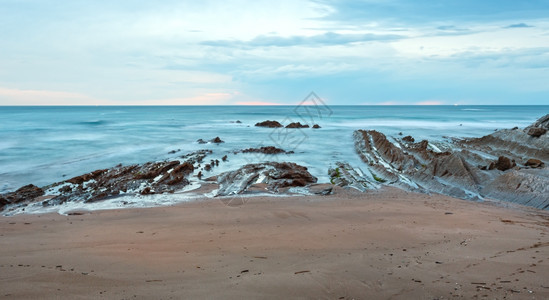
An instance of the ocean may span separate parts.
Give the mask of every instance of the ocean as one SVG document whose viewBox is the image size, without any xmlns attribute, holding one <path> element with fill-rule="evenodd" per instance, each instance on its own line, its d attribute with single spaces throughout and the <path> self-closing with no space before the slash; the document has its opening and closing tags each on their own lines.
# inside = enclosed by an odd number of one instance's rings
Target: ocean
<svg viewBox="0 0 549 300">
<path fill-rule="evenodd" d="M 0 107 L 0 193 L 9 192 L 27 184 L 42 186 L 57 182 L 98 169 L 113 167 L 118 164 L 128 164 L 176 158 L 186 153 L 202 149 L 211 149 L 214 153 L 207 159 L 218 159 L 227 154 L 229 161 L 212 170 L 211 175 L 237 168 L 246 163 L 271 160 L 296 162 L 309 168 L 310 172 L 322 182 L 329 182 L 327 171 L 336 161 L 346 161 L 359 168 L 363 164 L 355 153 L 352 136 L 353 131 L 359 129 L 375 129 L 389 136 L 411 135 L 415 138 L 442 141 L 452 137 L 480 137 L 501 128 L 524 127 L 549 112 L 549 106 L 318 106 L 136 106 Z M 254 127 L 254 123 L 266 120 L 276 120 L 286 125 L 291 122 L 321 125 L 320 129 L 307 128 L 290 130 Z M 260 146 L 275 146 L 296 153 L 283 154 L 273 157 L 254 154 L 233 154 L 238 150 Z M 197 139 L 210 140 L 218 136 L 225 142 L 221 144 L 198 144 Z"/>
</svg>

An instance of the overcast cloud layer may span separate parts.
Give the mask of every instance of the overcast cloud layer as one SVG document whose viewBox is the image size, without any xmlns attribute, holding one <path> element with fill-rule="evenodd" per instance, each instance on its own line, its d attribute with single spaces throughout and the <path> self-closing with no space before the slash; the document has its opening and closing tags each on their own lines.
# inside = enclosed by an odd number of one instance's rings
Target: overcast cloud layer
<svg viewBox="0 0 549 300">
<path fill-rule="evenodd" d="M 296 104 L 312 90 L 332 105 L 343 104 L 549 104 L 549 0 L 514 1 L 500 0 L 473 1 L 469 0 L 419 1 L 390 0 L 338 1 L 325 0 L 307 1 L 174 1 L 88 0 L 59 1 L 49 0 L 0 0 L 0 105 L 159 105 Z"/>
</svg>

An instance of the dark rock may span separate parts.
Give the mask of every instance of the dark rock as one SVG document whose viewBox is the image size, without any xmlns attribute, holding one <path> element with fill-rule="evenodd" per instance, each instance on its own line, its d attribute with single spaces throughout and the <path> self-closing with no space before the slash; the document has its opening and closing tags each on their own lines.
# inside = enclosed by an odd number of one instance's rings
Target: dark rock
<svg viewBox="0 0 549 300">
<path fill-rule="evenodd" d="M 261 127 L 276 128 L 283 127 L 283 125 L 276 121 L 272 121 L 269 120 L 261 122 L 255 124 L 255 126 Z"/>
<path fill-rule="evenodd" d="M 205 144 L 208 142 L 203 140 L 203 139 L 199 139 L 198 138 L 197 143 L 201 144 Z"/>
<path fill-rule="evenodd" d="M 210 141 L 213 143 L 224 143 L 224 141 L 223 141 L 218 137 L 216 137 Z"/>
<path fill-rule="evenodd" d="M 405 142 L 411 143 L 415 142 L 415 139 L 411 136 L 406 136 L 401 139 Z"/>
<path fill-rule="evenodd" d="M 152 192 L 150 187 L 147 187 L 139 193 L 142 195 L 145 195 L 154 194 L 154 192 Z"/>
<path fill-rule="evenodd" d="M 312 128 L 315 129 L 319 129 L 322 127 L 317 124 L 314 124 Z"/>
<path fill-rule="evenodd" d="M 534 168 L 540 168 L 544 166 L 544 164 L 541 160 L 535 159 L 530 159 L 525 163 L 525 167 L 526 166 Z"/>
<path fill-rule="evenodd" d="M 222 157 L 222 161 L 226 161 L 228 157 L 226 156 L 228 155 L 225 155 Z"/>
<path fill-rule="evenodd" d="M 512 161 L 510 158 L 504 156 L 500 156 L 497 162 L 495 162 L 495 168 L 496 168 L 501 171 L 505 171 L 512 168 L 516 166 L 516 164 L 513 159 Z"/>
<path fill-rule="evenodd" d="M 210 164 L 206 164 L 204 167 L 205 172 L 206 171 L 210 171 L 212 167 Z"/>
<path fill-rule="evenodd" d="M 14 192 L 8 193 L 0 196 L 0 208 L 6 205 L 10 204 L 14 204 L 31 201 L 38 197 L 44 195 L 44 190 L 36 186 L 30 184 L 20 188 Z"/>
<path fill-rule="evenodd" d="M 309 125 L 305 124 L 301 124 L 300 122 L 295 122 L 291 123 L 284 128 L 309 128 Z"/>
<path fill-rule="evenodd" d="M 539 137 L 543 135 L 547 132 L 547 129 L 544 128 L 532 127 L 528 129 L 527 134 L 534 137 Z"/>
<path fill-rule="evenodd" d="M 218 191 L 218 196 L 241 193 L 245 191 L 251 186 L 258 183 L 262 183 L 266 184 L 266 188 L 271 191 L 276 192 L 281 188 L 303 186 L 316 182 L 317 178 L 313 176 L 308 172 L 306 167 L 301 166 L 294 163 L 287 163 L 267 162 L 258 164 L 249 164 L 244 166 L 237 170 L 220 174 L 217 178 L 217 182 L 221 185 Z M 261 178 L 261 182 L 256 181 Z"/>
<path fill-rule="evenodd" d="M 282 149 L 274 147 L 275 146 L 262 146 L 264 147 L 256 148 L 251 148 L 245 149 L 240 152 L 245 153 L 256 153 L 273 154 L 277 154 L 286 153 L 286 151 Z"/>
</svg>

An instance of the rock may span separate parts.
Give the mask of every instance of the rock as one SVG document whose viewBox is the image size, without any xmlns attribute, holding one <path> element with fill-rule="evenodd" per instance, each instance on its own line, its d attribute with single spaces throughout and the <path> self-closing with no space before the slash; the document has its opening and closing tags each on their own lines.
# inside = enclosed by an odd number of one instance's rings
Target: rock
<svg viewBox="0 0 549 300">
<path fill-rule="evenodd" d="M 543 128 L 549 130 L 549 114 L 546 115 L 540 118 L 535 122 L 531 125 L 528 127 L 532 127 Z"/>
<path fill-rule="evenodd" d="M 333 190 L 334 186 L 331 184 L 312 184 L 308 189 L 310 193 L 317 195 L 329 195 L 333 194 Z"/>
<path fill-rule="evenodd" d="M 212 151 L 202 150 L 182 156 L 187 160 L 183 162 L 176 160 L 172 161 L 150 162 L 144 164 L 125 166 L 119 165 L 109 169 L 101 169 L 50 185 L 41 189 L 32 185 L 26 186 L 6 197 L 2 196 L 0 198 L 5 198 L 11 203 L 20 203 L 26 205 L 39 201 L 45 206 L 55 205 L 67 202 L 79 202 L 90 203 L 126 194 L 140 194 L 145 195 L 153 193 L 172 193 L 184 187 L 190 183 L 186 178 L 189 174 L 193 173 L 195 168 L 193 164 L 202 159 Z"/>
<path fill-rule="evenodd" d="M 206 144 L 207 142 L 202 139 L 198 139 L 197 142 L 197 143 L 202 144 Z"/>
<path fill-rule="evenodd" d="M 285 150 L 271 146 L 263 146 L 265 147 L 255 148 L 251 148 L 245 149 L 240 152 L 244 153 L 257 153 L 272 154 L 276 154 L 287 153 Z"/>
<path fill-rule="evenodd" d="M 147 187 L 139 193 L 142 195 L 145 195 L 154 194 L 154 192 L 152 192 L 150 187 Z"/>
<path fill-rule="evenodd" d="M 13 192 L 2 195 L 0 195 L 0 208 L 1 208 L 9 204 L 16 204 L 31 201 L 38 197 L 44 195 L 44 190 L 34 185 L 31 184 L 24 186 Z"/>
<path fill-rule="evenodd" d="M 228 159 L 227 155 L 225 155 L 222 157 L 222 161 L 227 161 L 227 157 Z"/>
<path fill-rule="evenodd" d="M 300 122 L 295 122 L 291 123 L 284 128 L 309 128 L 309 125 L 305 124 L 301 124 Z"/>
<path fill-rule="evenodd" d="M 363 192 L 369 189 L 374 189 L 378 187 L 377 184 L 370 181 L 362 175 L 362 171 L 358 170 L 358 171 L 351 167 L 348 163 L 344 162 L 335 162 L 336 167 L 328 169 L 328 173 L 330 177 L 330 182 L 335 185 L 346 188 L 352 188 Z"/>
<path fill-rule="evenodd" d="M 315 129 L 319 129 L 322 127 L 317 124 L 314 124 L 312 128 Z"/>
<path fill-rule="evenodd" d="M 220 143 L 224 143 L 224 141 L 223 141 L 218 137 L 216 137 L 210 141 L 213 143 L 218 143 L 216 144 Z"/>
<path fill-rule="evenodd" d="M 540 168 L 544 166 L 544 163 L 541 161 L 537 159 L 530 159 L 525 163 L 525 167 L 526 166 L 534 168 Z"/>
<path fill-rule="evenodd" d="M 238 119 L 235 123 L 239 124 L 243 123 L 239 120 Z"/>
<path fill-rule="evenodd" d="M 255 124 L 255 126 L 261 127 L 276 128 L 283 127 L 283 125 L 278 122 L 273 120 L 273 121 L 268 120 L 266 121 L 260 122 Z"/>
<path fill-rule="evenodd" d="M 248 188 L 255 184 L 264 183 L 268 191 L 277 192 L 280 188 L 302 186 L 317 182 L 317 178 L 313 176 L 308 172 L 306 167 L 301 166 L 294 163 L 282 162 L 284 163 L 270 162 L 254 164 L 245 165 L 237 170 L 223 173 L 217 176 L 217 181 L 220 186 L 217 196 L 237 194 L 245 192 Z"/>
<path fill-rule="evenodd" d="M 415 139 L 411 136 L 406 136 L 402 138 L 402 141 L 410 143 L 414 143 L 415 141 Z"/>
<path fill-rule="evenodd" d="M 516 164 L 513 159 L 512 161 L 511 159 L 504 156 L 500 156 L 497 162 L 495 162 L 495 168 L 496 168 L 501 171 L 505 171 L 512 168 L 516 166 Z"/>
<path fill-rule="evenodd" d="M 547 129 L 544 128 L 532 127 L 528 129 L 527 134 L 534 137 L 539 137 L 543 135 L 547 132 Z"/>
</svg>

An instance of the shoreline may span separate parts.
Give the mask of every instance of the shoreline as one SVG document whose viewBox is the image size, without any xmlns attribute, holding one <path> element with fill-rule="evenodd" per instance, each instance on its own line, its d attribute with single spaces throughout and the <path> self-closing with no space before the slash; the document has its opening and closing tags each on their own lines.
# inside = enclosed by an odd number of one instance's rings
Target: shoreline
<svg viewBox="0 0 549 300">
<path fill-rule="evenodd" d="M 525 299 L 549 298 L 549 212 L 522 206 L 507 208 L 434 194 L 428 195 L 385 187 L 379 190 L 361 193 L 336 187 L 333 195 L 293 197 L 252 197 L 243 205 L 231 207 L 216 199 L 206 199 L 164 207 L 94 211 L 82 215 L 64 216 L 56 214 L 33 215 L 29 214 L 1 218 L 0 289 L 5 297 L 30 299 L 76 298 L 89 299 L 98 297 L 126 299 L 200 297 L 236 299 L 244 297 L 358 299 L 370 298 L 417 299 L 448 299 L 456 296 Z"/>
</svg>

